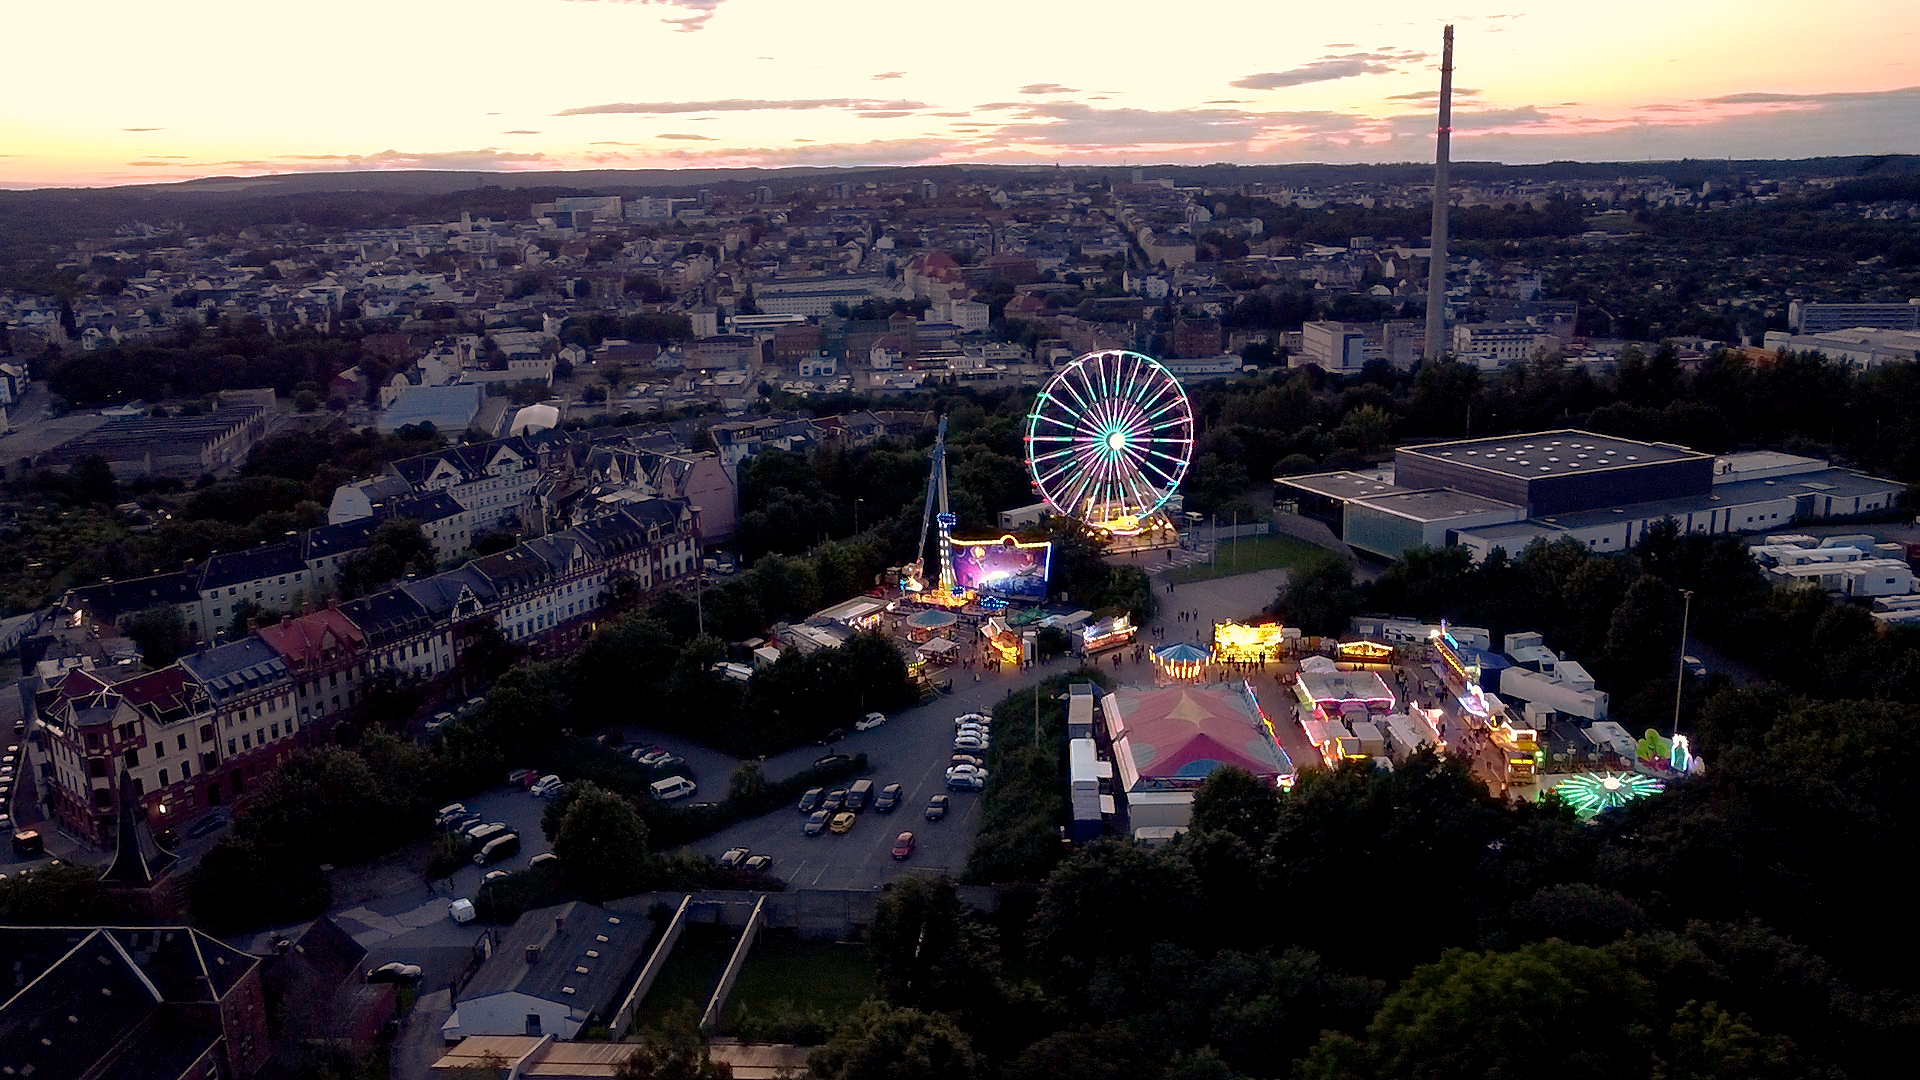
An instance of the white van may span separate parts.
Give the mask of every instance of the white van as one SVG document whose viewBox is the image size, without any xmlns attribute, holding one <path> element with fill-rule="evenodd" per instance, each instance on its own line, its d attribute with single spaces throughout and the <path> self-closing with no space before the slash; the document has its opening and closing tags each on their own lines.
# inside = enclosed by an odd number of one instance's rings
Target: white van
<svg viewBox="0 0 1920 1080">
<path fill-rule="evenodd" d="M 675 776 L 653 782 L 650 787 L 654 797 L 663 801 L 670 801 L 686 797 L 694 793 L 697 787 L 693 781 L 683 776 Z"/>
</svg>

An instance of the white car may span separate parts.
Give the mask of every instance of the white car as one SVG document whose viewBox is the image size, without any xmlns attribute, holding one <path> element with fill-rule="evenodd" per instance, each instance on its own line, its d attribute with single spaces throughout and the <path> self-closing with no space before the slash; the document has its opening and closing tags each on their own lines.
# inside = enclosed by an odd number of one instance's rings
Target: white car
<svg viewBox="0 0 1920 1080">
<path fill-rule="evenodd" d="M 722 855 L 718 861 L 719 866 L 726 868 L 736 867 L 746 860 L 750 852 L 747 847 L 741 846 L 730 849 Z"/>
<path fill-rule="evenodd" d="M 962 737 L 954 740 L 953 747 L 954 751 L 961 752 L 983 751 L 988 748 L 989 742 L 985 739 L 974 737 Z"/>
<path fill-rule="evenodd" d="M 466 898 L 460 898 L 451 902 L 448 907 L 448 913 L 450 918 L 457 923 L 465 924 L 472 921 L 478 916 L 471 900 Z"/>
<path fill-rule="evenodd" d="M 991 718 L 985 714 L 975 712 L 961 715 L 955 718 L 955 726 L 959 727 L 970 723 L 981 724 L 987 724 L 991 722 Z"/>
<path fill-rule="evenodd" d="M 972 778 L 984 782 L 988 776 L 988 770 L 980 767 L 965 765 L 957 765 L 949 768 L 946 772 L 946 778 L 950 781 L 960 778 Z"/>
<path fill-rule="evenodd" d="M 485 874 L 483 878 L 483 883 L 488 883 L 504 879 L 511 876 L 510 871 L 496 869 Z"/>
<path fill-rule="evenodd" d="M 557 795 L 564 788 L 564 784 L 556 774 L 548 774 L 535 783 L 530 792 L 535 798 L 547 798 Z"/>
<path fill-rule="evenodd" d="M 855 724 L 855 731 L 868 731 L 883 725 L 887 720 L 884 714 L 877 712 L 869 712 L 864 718 Z"/>
</svg>

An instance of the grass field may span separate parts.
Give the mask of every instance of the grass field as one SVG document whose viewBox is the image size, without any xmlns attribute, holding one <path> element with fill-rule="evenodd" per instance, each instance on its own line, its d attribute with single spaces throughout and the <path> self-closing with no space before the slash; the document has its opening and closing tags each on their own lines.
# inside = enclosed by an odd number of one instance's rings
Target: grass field
<svg viewBox="0 0 1920 1080">
<path fill-rule="evenodd" d="M 1307 558 L 1317 555 L 1327 556 L 1333 554 L 1324 548 L 1284 535 L 1268 535 L 1219 541 L 1212 564 L 1202 563 L 1178 568 L 1160 576 L 1160 580 L 1179 584 L 1263 570 L 1290 567 Z"/>
<path fill-rule="evenodd" d="M 788 932 L 767 931 L 755 942 L 728 1001 L 729 1014 L 743 1007 L 755 1013 L 768 1013 L 782 1002 L 806 1009 L 819 1008 L 834 1016 L 844 1015 L 876 993 L 876 968 L 865 945 L 801 939 Z"/>
<path fill-rule="evenodd" d="M 705 1007 L 738 939 L 738 932 L 730 928 L 695 925 L 688 928 L 669 956 L 667 963 L 636 1012 L 635 1027 L 657 1026 L 667 1014 L 691 1007 L 697 1016 Z"/>
</svg>

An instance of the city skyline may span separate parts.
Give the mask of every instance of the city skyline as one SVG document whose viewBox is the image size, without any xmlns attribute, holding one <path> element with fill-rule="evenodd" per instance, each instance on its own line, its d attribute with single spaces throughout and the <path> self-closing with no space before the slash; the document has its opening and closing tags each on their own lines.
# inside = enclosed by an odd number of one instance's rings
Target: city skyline
<svg viewBox="0 0 1920 1080">
<path fill-rule="evenodd" d="M 219 0 L 182 11 L 109 2 L 74 49 L 26 49 L 6 75 L 0 187 L 101 186 L 235 175 L 366 169 L 536 170 L 811 165 L 1387 162 L 1431 160 L 1440 26 L 1458 25 L 1454 158 L 1514 163 L 1911 152 L 1920 146 L 1920 62 L 1901 6 L 1870 0 L 1813 9 L 1783 5 L 1613 5 L 1603 23 L 1584 10 L 1511 13 L 1494 6 L 1373 5 L 1368 16 L 1235 5 L 1183 22 L 1162 6 L 1042 7 L 1001 4 L 885 14 L 836 0 L 798 4 L 761 0 L 508 0 L 392 6 L 345 0 L 318 19 Z M 70 17 L 45 6 L 15 13 L 18 41 L 74 40 Z"/>
</svg>

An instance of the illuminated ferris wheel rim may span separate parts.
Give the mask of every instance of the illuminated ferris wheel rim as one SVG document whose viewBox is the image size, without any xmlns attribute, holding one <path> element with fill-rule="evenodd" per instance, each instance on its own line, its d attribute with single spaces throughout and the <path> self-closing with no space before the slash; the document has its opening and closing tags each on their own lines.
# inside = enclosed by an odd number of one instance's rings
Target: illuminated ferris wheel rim
<svg viewBox="0 0 1920 1080">
<path fill-rule="evenodd" d="M 1084 354 L 1055 375 L 1041 391 L 1028 418 L 1026 441 L 1028 471 L 1038 495 L 1057 511 L 1110 531 L 1136 531 L 1176 492 L 1192 457 L 1194 426 L 1190 403 L 1174 375 L 1151 357 L 1129 350 L 1105 350 Z"/>
</svg>

